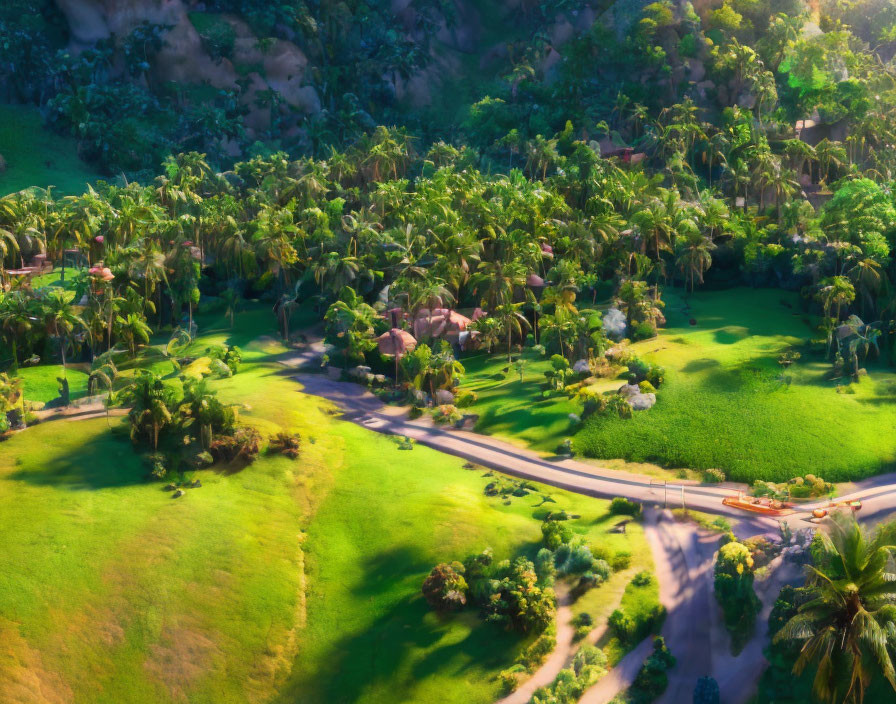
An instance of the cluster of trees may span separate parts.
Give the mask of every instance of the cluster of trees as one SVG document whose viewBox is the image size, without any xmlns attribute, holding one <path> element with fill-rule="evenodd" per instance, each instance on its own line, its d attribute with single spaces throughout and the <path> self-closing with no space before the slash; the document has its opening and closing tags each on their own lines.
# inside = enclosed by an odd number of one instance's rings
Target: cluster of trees
<svg viewBox="0 0 896 704">
<path fill-rule="evenodd" d="M 486 620 L 525 633 L 531 632 L 540 633 L 552 624 L 556 610 L 556 601 L 553 589 L 547 585 L 544 576 L 540 576 L 532 562 L 522 557 L 493 564 L 492 551 L 486 550 L 479 554 L 468 557 L 463 563 L 439 564 L 430 573 L 423 584 L 423 595 L 435 610 L 446 611 L 463 607 L 469 600 L 478 607 Z"/>
</svg>

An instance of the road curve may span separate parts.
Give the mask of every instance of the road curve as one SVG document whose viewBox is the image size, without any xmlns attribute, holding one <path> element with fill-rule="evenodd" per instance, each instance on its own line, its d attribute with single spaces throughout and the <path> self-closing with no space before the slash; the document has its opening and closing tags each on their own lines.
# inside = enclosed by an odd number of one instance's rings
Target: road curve
<svg viewBox="0 0 896 704">
<path fill-rule="evenodd" d="M 511 475 L 583 494 L 602 498 L 625 497 L 639 502 L 681 507 L 683 495 L 686 507 L 714 514 L 722 515 L 746 521 L 754 534 L 778 530 L 777 521 L 747 514 L 722 504 L 722 499 L 735 491 L 724 486 L 707 486 L 685 481 L 667 484 L 647 476 L 605 469 L 569 458 L 547 458 L 533 451 L 519 447 L 493 437 L 467 431 L 434 426 L 427 418 L 409 420 L 385 405 L 365 388 L 356 384 L 334 380 L 323 374 L 297 374 L 294 378 L 302 384 L 302 392 L 329 400 L 342 409 L 345 419 L 377 432 L 408 437 L 420 444 Z"/>
</svg>

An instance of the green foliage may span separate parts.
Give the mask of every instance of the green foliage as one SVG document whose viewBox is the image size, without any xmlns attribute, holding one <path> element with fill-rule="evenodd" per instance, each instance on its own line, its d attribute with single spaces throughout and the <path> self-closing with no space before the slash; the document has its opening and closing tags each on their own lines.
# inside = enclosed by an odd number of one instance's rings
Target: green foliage
<svg viewBox="0 0 896 704">
<path fill-rule="evenodd" d="M 460 609 L 466 604 L 466 593 L 468 588 L 462 574 L 458 574 L 452 566 L 443 563 L 435 566 L 423 583 L 422 591 L 425 598 L 432 608 L 441 611 Z"/>
<path fill-rule="evenodd" d="M 542 523 L 541 527 L 544 545 L 550 550 L 555 550 L 562 544 L 569 543 L 572 538 L 572 532 L 565 523 L 557 520 L 547 520 Z"/>
<path fill-rule="evenodd" d="M 615 515 L 626 515 L 634 517 L 640 516 L 641 510 L 641 505 L 633 501 L 623 497 L 616 497 L 611 501 L 610 508 L 610 512 Z"/>
<path fill-rule="evenodd" d="M 754 560 L 747 546 L 737 541 L 732 541 L 722 546 L 719 551 L 714 572 L 715 596 L 722 608 L 726 627 L 731 635 L 732 651 L 736 654 L 741 650 L 752 635 L 756 615 L 762 606 L 753 588 L 754 572 Z"/>
</svg>

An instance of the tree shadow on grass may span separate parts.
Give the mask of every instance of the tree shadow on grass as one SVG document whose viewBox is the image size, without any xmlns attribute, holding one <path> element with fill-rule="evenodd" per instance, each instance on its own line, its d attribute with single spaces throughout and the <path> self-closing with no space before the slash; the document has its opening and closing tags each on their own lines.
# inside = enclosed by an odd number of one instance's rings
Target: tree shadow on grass
<svg viewBox="0 0 896 704">
<path fill-rule="evenodd" d="M 720 364 L 719 360 L 708 358 L 698 359 L 692 360 L 682 367 L 681 371 L 687 373 L 696 373 L 706 371 L 706 370 L 718 368 Z"/>
<path fill-rule="evenodd" d="M 365 627 L 336 641 L 323 657 L 317 658 L 315 668 L 297 667 L 298 675 L 284 688 L 277 702 L 289 704 L 299 701 L 309 704 L 351 703 L 359 701 L 372 689 L 389 686 L 388 702 L 420 701 L 416 691 L 421 682 L 436 674 L 448 678 L 463 678 L 465 673 L 509 666 L 523 641 L 518 635 L 506 632 L 480 620 L 472 608 L 460 613 L 440 615 L 433 612 L 420 594 L 413 594 L 396 601 L 380 616 Z M 457 640 L 457 628 L 470 627 L 465 636 Z M 386 563 L 395 558 L 387 555 Z"/>
<path fill-rule="evenodd" d="M 122 487 L 146 483 L 147 479 L 146 468 L 127 440 L 110 436 L 93 441 L 70 452 L 55 454 L 35 467 L 28 466 L 18 470 L 9 475 L 11 479 L 22 481 L 38 486 L 48 486 L 75 491 Z"/>
</svg>

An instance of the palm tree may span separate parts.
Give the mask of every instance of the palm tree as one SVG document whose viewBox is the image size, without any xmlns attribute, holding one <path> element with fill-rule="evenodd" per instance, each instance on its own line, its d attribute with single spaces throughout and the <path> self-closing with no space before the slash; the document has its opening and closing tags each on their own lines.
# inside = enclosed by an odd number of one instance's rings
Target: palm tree
<svg viewBox="0 0 896 704">
<path fill-rule="evenodd" d="M 818 699 L 833 704 L 844 702 L 862 702 L 867 688 L 875 676 L 882 676 L 896 691 L 896 673 L 889 648 L 896 646 L 896 628 L 893 623 L 896 600 L 896 575 L 893 571 L 893 547 L 888 530 L 880 530 L 871 537 L 852 519 L 838 518 L 830 522 L 830 532 L 819 531 L 821 558 L 815 566 L 808 566 L 808 587 L 811 597 L 775 637 L 776 641 L 789 641 L 803 644 L 793 670 L 797 676 L 810 667 L 815 670 L 813 689 Z"/>
<path fill-rule="evenodd" d="M 34 325 L 39 319 L 34 304 L 34 299 L 28 297 L 21 291 L 13 291 L 0 297 L 0 326 L 13 354 L 13 370 L 17 370 L 19 358 L 18 351 L 23 348 L 27 350 Z"/>
<path fill-rule="evenodd" d="M 494 319 L 498 320 L 505 337 L 506 341 L 508 357 L 508 362 L 512 361 L 512 349 L 511 345 L 513 336 L 522 337 L 523 331 L 529 329 L 530 325 L 527 319 L 520 311 L 524 303 L 505 303 L 497 307 L 494 312 Z"/>
<path fill-rule="evenodd" d="M 845 276 L 834 276 L 821 281 L 819 289 L 814 298 L 822 304 L 826 321 L 828 352 L 832 349 L 834 331 L 840 319 L 841 306 L 850 304 L 855 298 L 855 288 Z M 832 307 L 837 312 L 831 317 Z"/>
<path fill-rule="evenodd" d="M 87 330 L 87 326 L 83 319 L 76 313 L 71 303 L 72 295 L 58 288 L 51 290 L 42 303 L 42 313 L 49 334 L 58 338 L 60 342 L 60 350 L 63 369 L 63 379 L 66 375 L 66 357 L 65 352 L 70 336 L 76 328 Z"/>
<path fill-rule="evenodd" d="M 689 281 L 691 293 L 695 290 L 695 283 L 703 283 L 704 274 L 710 267 L 712 263 L 711 251 L 716 247 L 711 240 L 698 231 L 694 230 L 678 241 L 676 248 L 677 253 L 676 266 L 685 278 L 686 288 Z"/>
<path fill-rule="evenodd" d="M 841 143 L 832 141 L 825 138 L 815 147 L 816 157 L 820 167 L 822 181 L 827 184 L 831 172 L 841 168 L 847 163 L 848 159 L 847 152 Z"/>
<path fill-rule="evenodd" d="M 165 385 L 159 377 L 149 372 L 140 370 L 135 378 L 134 382 L 127 390 L 127 397 L 133 405 L 129 413 L 132 441 L 136 441 L 141 436 L 147 436 L 153 449 L 157 450 L 161 431 L 173 422 L 173 412 L 176 402 L 173 391 Z"/>
<path fill-rule="evenodd" d="M 862 315 L 865 316 L 865 305 L 867 300 L 873 311 L 875 306 L 875 297 L 880 290 L 884 279 L 880 264 L 869 256 L 857 261 L 853 267 L 845 273 L 861 295 L 862 305 Z"/>
<path fill-rule="evenodd" d="M 136 358 L 137 354 L 137 349 L 140 344 L 148 344 L 153 331 L 146 322 L 145 318 L 138 313 L 129 313 L 123 317 L 119 315 L 116 318 L 116 335 L 125 341 L 128 347 L 131 358 Z"/>
</svg>

